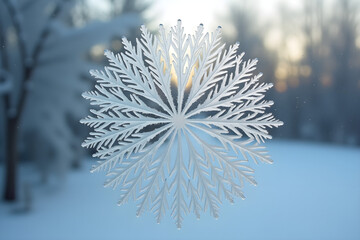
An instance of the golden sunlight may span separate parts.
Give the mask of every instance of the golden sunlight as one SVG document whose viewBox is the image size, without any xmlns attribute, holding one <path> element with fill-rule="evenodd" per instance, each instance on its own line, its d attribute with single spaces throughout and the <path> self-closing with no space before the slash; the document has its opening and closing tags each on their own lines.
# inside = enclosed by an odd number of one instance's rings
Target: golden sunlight
<svg viewBox="0 0 360 240">
<path fill-rule="evenodd" d="M 291 36 L 287 38 L 285 42 L 286 44 L 286 48 L 283 50 L 285 50 L 287 55 L 289 56 L 290 60 L 294 61 L 298 61 L 303 57 L 304 51 L 304 43 L 301 39 L 300 37 Z"/>
</svg>

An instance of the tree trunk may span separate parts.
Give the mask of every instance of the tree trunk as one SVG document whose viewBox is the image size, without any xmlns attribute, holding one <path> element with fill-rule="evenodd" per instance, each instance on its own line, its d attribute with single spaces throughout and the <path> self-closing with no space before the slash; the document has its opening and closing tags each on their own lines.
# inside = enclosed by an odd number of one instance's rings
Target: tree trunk
<svg viewBox="0 0 360 240">
<path fill-rule="evenodd" d="M 7 122 L 6 142 L 5 140 L 6 147 L 5 152 L 6 150 L 6 174 L 5 178 L 4 199 L 6 201 L 16 201 L 16 189 L 17 161 L 18 163 L 17 154 L 17 144 L 18 122 L 19 122 L 17 117 L 7 119 L 9 120 Z"/>
</svg>

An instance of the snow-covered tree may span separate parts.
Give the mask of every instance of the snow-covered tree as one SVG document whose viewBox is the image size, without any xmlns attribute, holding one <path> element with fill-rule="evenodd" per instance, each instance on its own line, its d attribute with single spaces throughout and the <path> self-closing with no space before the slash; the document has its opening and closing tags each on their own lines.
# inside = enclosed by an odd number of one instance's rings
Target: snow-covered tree
<svg viewBox="0 0 360 240">
<path fill-rule="evenodd" d="M 61 0 L 31 0 L 25 1 L 5 0 L 0 2 L 0 39 L 1 43 L 0 56 L 0 119 L 0 132 L 4 134 L 3 141 L 6 152 L 5 161 L 6 167 L 4 195 L 5 200 L 14 200 L 16 196 L 16 171 L 20 146 L 27 154 L 22 158 L 33 158 L 48 164 L 55 169 L 65 169 L 77 154 L 79 142 L 74 125 L 83 114 L 87 108 L 79 96 L 82 91 L 88 87 L 86 81 L 81 80 L 81 74 L 87 72 L 91 65 L 87 59 L 89 49 L 95 44 L 108 42 L 113 35 L 120 35 L 127 34 L 135 27 L 141 25 L 141 17 L 136 13 L 121 14 L 107 22 L 95 22 L 79 27 L 72 27 L 64 21 L 77 1 Z"/>
</svg>

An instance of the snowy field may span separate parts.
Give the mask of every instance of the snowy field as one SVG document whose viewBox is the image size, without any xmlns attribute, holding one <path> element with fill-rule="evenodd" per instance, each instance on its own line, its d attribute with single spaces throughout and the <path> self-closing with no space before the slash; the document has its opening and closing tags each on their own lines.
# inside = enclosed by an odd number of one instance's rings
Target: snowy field
<svg viewBox="0 0 360 240">
<path fill-rule="evenodd" d="M 176 239 L 190 240 L 195 239 L 245 239 L 279 239 L 353 240 L 360 240 L 360 149 L 310 143 L 274 141 L 266 144 L 275 163 L 271 165 L 262 164 L 257 166 L 255 174 L 258 187 L 247 185 L 244 190 L 246 200 L 237 200 L 233 206 L 225 201 L 220 210 L 220 218 L 216 220 L 207 214 L 203 215 L 199 221 L 191 214 L 185 217 L 182 230 L 177 230 L 173 220 L 168 216 L 164 218 L 161 224 L 157 224 L 152 214 L 147 212 L 138 219 L 135 215 L 136 207 L 132 202 L 120 207 L 116 205 L 119 195 L 117 190 L 103 189 L 104 175 L 100 173 L 90 174 L 88 170 L 92 164 L 89 160 L 84 165 L 82 170 L 68 174 L 66 182 L 57 189 L 36 185 L 32 186 L 33 203 L 31 212 L 26 214 L 14 213 L 19 206 L 15 205 L 0 203 L 0 240 L 40 240 L 145 239 L 167 240 Z M 30 174 L 30 169 L 22 168 L 22 178 Z"/>
</svg>

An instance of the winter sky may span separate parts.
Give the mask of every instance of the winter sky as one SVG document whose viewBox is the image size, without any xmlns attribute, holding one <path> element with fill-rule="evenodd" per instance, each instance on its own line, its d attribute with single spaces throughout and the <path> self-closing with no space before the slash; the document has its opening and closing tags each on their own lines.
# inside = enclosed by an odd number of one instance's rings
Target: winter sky
<svg viewBox="0 0 360 240">
<path fill-rule="evenodd" d="M 262 18 L 261 20 L 266 20 L 267 18 L 276 16 L 279 4 L 284 4 L 289 8 L 301 8 L 302 1 L 269 0 L 242 1 L 228 0 L 155 0 L 148 14 L 156 17 L 156 20 L 166 25 L 174 25 L 178 19 L 181 19 L 185 28 L 191 31 L 197 27 L 201 23 L 205 24 L 205 28 L 209 27 L 212 28 L 224 24 L 218 19 L 226 18 L 227 12 L 229 8 L 232 4 L 247 6 L 250 5 L 257 10 Z"/>
</svg>

